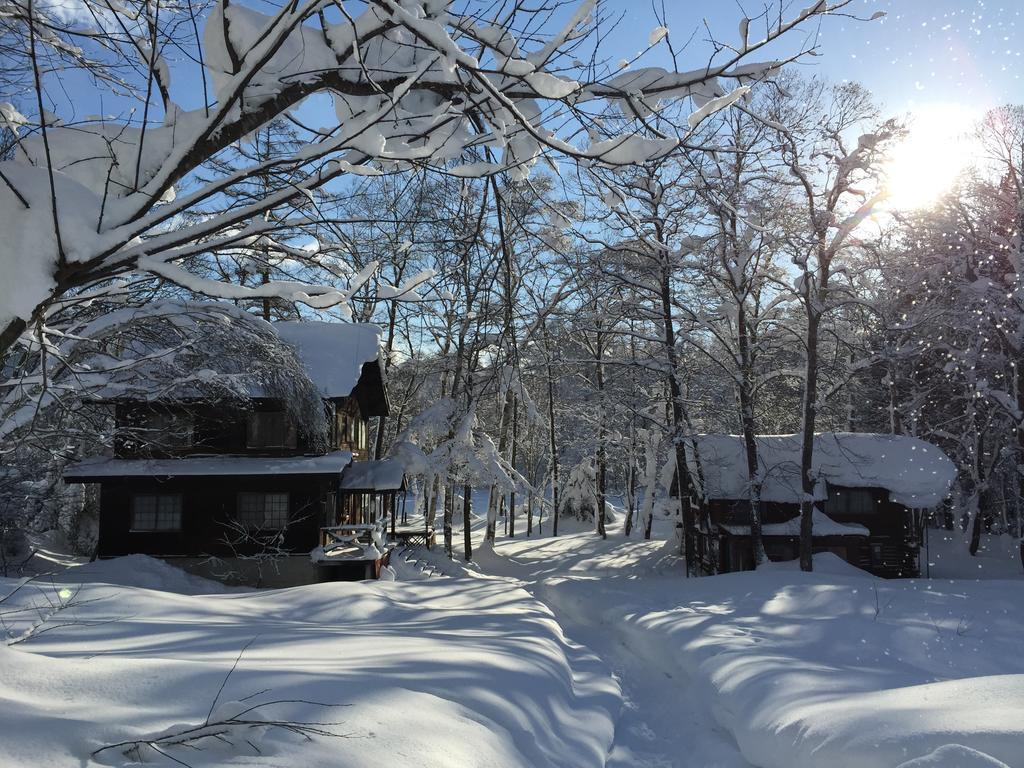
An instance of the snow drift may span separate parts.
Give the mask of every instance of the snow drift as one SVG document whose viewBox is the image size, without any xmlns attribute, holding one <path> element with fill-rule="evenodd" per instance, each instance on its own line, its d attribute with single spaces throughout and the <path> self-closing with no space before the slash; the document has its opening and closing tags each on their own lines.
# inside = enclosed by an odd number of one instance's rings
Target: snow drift
<svg viewBox="0 0 1024 768">
<path fill-rule="evenodd" d="M 192 766 L 249 765 L 364 766 L 384 762 L 422 766 L 602 766 L 612 735 L 620 694 L 603 663 L 565 638 L 549 611 L 525 592 L 498 581 L 469 583 L 442 580 L 416 583 L 332 583 L 272 592 L 193 596 L 100 584 L 73 585 L 33 581 L 3 603 L 4 612 L 45 605 L 43 625 L 35 609 L 6 615 L 9 642 L 35 633 L 16 645 L 0 645 L 0 740 L 5 764 L 29 768 L 62 765 L 124 764 L 130 760 L 117 749 L 92 754 L 105 745 L 136 739 L 149 740 L 178 727 L 226 717 L 258 704 L 254 717 L 320 724 L 335 735 L 312 739 L 273 727 L 226 733 L 233 747 L 216 738 L 162 749 Z M 177 764 L 147 747 L 146 761 L 166 766 Z M 4 579 L 0 594 L 9 594 L 20 582 Z M 236 659 L 238 663 L 218 698 L 218 689 Z"/>
<path fill-rule="evenodd" d="M 996 766 L 1024 767 L 1024 657 L 1020 652 L 1024 623 L 1019 610 L 1019 590 L 1011 582 L 957 582 L 885 581 L 829 566 L 834 556 L 815 556 L 815 574 L 777 567 L 690 581 L 681 586 L 667 580 L 649 582 L 639 605 L 603 609 L 604 622 L 623 621 L 632 646 L 648 656 L 671 656 L 692 682 L 694 694 L 705 698 L 719 723 L 734 737 L 747 761 L 762 768 L 892 768 L 899 765 Z M 964 753 L 980 756 L 972 762 L 957 762 Z"/>
</svg>

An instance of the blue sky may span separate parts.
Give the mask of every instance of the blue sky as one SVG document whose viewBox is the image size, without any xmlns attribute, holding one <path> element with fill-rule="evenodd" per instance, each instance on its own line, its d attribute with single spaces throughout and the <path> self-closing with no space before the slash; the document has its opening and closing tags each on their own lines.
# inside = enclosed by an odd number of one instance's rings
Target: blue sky
<svg viewBox="0 0 1024 768">
<path fill-rule="evenodd" d="M 1024 42 L 1024 0 L 855 0 L 846 10 L 864 19 L 881 10 L 887 16 L 870 23 L 841 17 L 827 18 L 790 38 L 763 59 L 794 52 L 808 33 L 818 32 L 821 56 L 809 60 L 806 69 L 816 71 L 833 80 L 856 79 L 873 91 L 888 113 L 896 114 L 954 103 L 975 114 L 1007 102 L 1024 103 Z M 734 43 L 738 39 L 737 20 L 745 13 L 755 15 L 762 6 L 756 2 L 729 0 L 667 0 L 668 26 L 678 45 L 697 32 L 685 65 L 699 67 L 707 33 L 701 26 L 703 18 L 718 38 Z M 607 8 L 625 14 L 610 36 L 608 45 L 632 53 L 644 47 L 655 19 L 649 3 L 627 0 L 609 0 Z M 787 16 L 791 17 L 812 0 L 800 0 L 791 4 Z M 644 61 L 662 63 L 660 51 Z"/>
<path fill-rule="evenodd" d="M 854 0 L 846 10 L 865 19 L 880 10 L 886 17 L 870 22 L 841 17 L 823 19 L 793 32 L 771 50 L 757 53 L 758 61 L 791 55 L 816 34 L 821 55 L 799 66 L 834 80 L 855 79 L 873 91 L 889 115 L 929 110 L 940 104 L 948 115 L 950 104 L 960 108 L 964 120 L 981 114 L 986 108 L 1009 102 L 1024 103 L 1024 42 L 1024 0 Z M 699 68 L 706 61 L 707 49 L 704 19 L 716 37 L 734 44 L 738 40 L 737 21 L 745 12 L 754 17 L 768 0 L 664 0 L 672 38 L 678 48 L 690 40 L 680 58 L 681 69 Z M 649 33 L 657 23 L 649 0 L 604 0 L 607 14 L 617 20 L 604 42 L 603 57 L 613 62 L 630 57 L 647 47 Z M 185 108 L 200 106 L 202 93 L 192 67 L 182 70 L 173 65 L 177 97 Z M 118 104 L 98 104 L 73 87 L 77 115 L 99 112 L 117 112 Z M 664 43 L 646 54 L 639 64 L 670 65 Z M 785 16 L 792 17 L 813 0 L 798 0 L 789 6 Z M 751 40 L 763 32 L 752 23 Z M 54 97 L 69 96 L 57 89 Z"/>
</svg>

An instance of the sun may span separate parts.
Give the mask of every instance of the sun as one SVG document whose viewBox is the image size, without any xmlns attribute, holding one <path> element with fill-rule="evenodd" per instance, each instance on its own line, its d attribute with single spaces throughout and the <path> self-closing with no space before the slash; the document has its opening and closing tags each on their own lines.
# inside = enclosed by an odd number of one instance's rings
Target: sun
<svg viewBox="0 0 1024 768">
<path fill-rule="evenodd" d="M 884 168 L 886 188 L 889 194 L 884 207 L 893 210 L 911 210 L 929 207 L 951 188 L 959 175 L 977 155 L 977 149 L 970 135 L 971 128 L 976 119 L 969 111 L 956 105 L 931 105 L 913 110 L 909 119 L 907 136 L 893 151 Z"/>
</svg>

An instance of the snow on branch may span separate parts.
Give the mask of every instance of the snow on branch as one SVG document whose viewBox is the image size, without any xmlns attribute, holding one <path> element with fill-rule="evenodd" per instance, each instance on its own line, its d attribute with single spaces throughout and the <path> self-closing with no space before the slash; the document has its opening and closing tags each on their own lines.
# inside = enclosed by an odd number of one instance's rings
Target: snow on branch
<svg viewBox="0 0 1024 768">
<path fill-rule="evenodd" d="M 548 15 L 550 8 L 516 3 L 501 20 L 486 22 L 446 1 L 372 0 L 353 15 L 344 4 L 296 0 L 267 15 L 241 3 L 218 2 L 204 19 L 191 18 L 203 31 L 196 42 L 174 36 L 183 10 L 166 8 L 157 24 L 150 3 L 80 0 L 83 14 L 60 14 L 53 8 L 31 9 L 21 0 L 9 0 L 11 23 L 36 35 L 25 66 L 38 72 L 41 57 L 57 57 L 89 72 L 98 88 L 137 99 L 140 108 L 126 118 L 99 117 L 67 123 L 35 107 L 47 101 L 45 77 L 31 105 L 3 103 L 1 120 L 15 135 L 15 158 L 0 165 L 0 350 L 6 350 L 61 297 L 139 268 L 213 296 L 234 296 L 234 289 L 215 285 L 207 275 L 188 276 L 199 245 L 260 222 L 253 234 L 270 231 L 268 211 L 285 211 L 280 222 L 342 178 L 428 165 L 474 177 L 506 169 L 522 179 L 545 152 L 610 165 L 641 163 L 676 150 L 689 131 L 649 136 L 649 122 L 584 146 L 573 143 L 578 127 L 608 104 L 618 104 L 630 116 L 649 116 L 670 100 L 692 99 L 702 118 L 744 96 L 747 84 L 776 69 L 779 63 L 747 64 L 744 57 L 809 18 L 844 5 L 821 3 L 771 28 L 763 42 L 745 46 L 720 64 L 684 73 L 651 68 L 594 79 L 592 68 L 564 66 L 564 58 L 594 31 L 596 4 L 587 0 L 551 37 L 519 40 L 515 32 Z M 251 159 L 238 149 L 252 133 L 319 93 L 333 101 L 336 124 L 308 131 L 297 147 L 272 158 Z M 175 84 L 164 50 L 192 46 L 203 68 L 204 105 L 188 112 L 175 104 Z M 352 292 L 316 285 L 275 285 L 259 290 L 316 307 L 347 304 Z M 241 206 L 224 199 L 258 174 L 290 176 L 289 183 Z M 163 118 L 154 117 L 147 94 L 155 88 L 163 105 Z M 391 299 L 412 297 L 415 285 L 396 289 Z M 495 155 L 495 163 L 478 164 L 482 147 Z M 86 30 L 84 19 L 103 20 L 99 30 Z M 740 86 L 726 91 L 720 80 L 731 80 Z"/>
</svg>

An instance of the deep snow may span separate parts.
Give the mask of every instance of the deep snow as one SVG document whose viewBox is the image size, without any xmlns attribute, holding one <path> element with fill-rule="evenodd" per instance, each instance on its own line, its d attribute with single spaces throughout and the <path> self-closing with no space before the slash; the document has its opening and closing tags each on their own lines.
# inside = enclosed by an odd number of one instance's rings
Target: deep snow
<svg viewBox="0 0 1024 768">
<path fill-rule="evenodd" d="M 762 766 L 766 768 L 895 768 L 902 765 L 966 768 L 976 765 L 1024 768 L 1024 601 L 1019 580 L 881 580 L 829 555 L 815 557 L 816 573 L 802 574 L 794 563 L 772 564 L 759 571 L 688 580 L 662 541 L 628 541 L 616 527 L 604 542 L 588 531 L 542 540 L 501 540 L 476 552 L 476 565 L 462 570 L 468 579 L 480 572 L 512 578 L 550 606 L 569 636 L 596 650 L 615 670 L 627 701 L 609 758 L 609 766 Z M 946 566 L 970 560 L 959 537 L 956 548 L 947 545 Z M 989 574 L 1013 568 L 1013 561 L 993 556 Z"/>
<path fill-rule="evenodd" d="M 222 737 L 205 739 L 192 746 L 156 746 L 191 766 L 240 765 L 364 766 L 390 763 L 423 766 L 602 766 L 620 704 L 619 691 L 601 660 L 565 638 L 547 608 L 503 580 L 338 583 L 246 594 L 188 595 L 165 590 L 192 591 L 196 583 L 165 572 L 160 591 L 101 583 L 125 580 L 124 560 L 82 567 L 92 581 L 78 590 L 68 572 L 58 584 L 45 579 L 27 584 L 0 606 L 9 640 L 16 640 L 44 619 L 36 635 L 16 645 L 0 645 L 0 763 L 23 768 L 131 763 L 120 749 L 89 756 L 104 745 L 131 739 L 151 739 L 182 724 L 202 725 L 231 666 L 248 643 L 220 698 L 213 720 L 264 702 L 255 717 L 337 724 L 322 727 L 341 736 L 318 736 L 311 741 L 280 728 L 254 729 L 230 726 Z M 160 580 L 162 568 L 137 557 L 127 565 L 142 566 L 143 580 Z M 143 749 L 147 764 L 178 765 L 151 748 Z M 0 595 L 7 594 L 21 582 L 0 580 Z"/>
<path fill-rule="evenodd" d="M 259 717 L 337 723 L 311 741 L 279 729 L 228 730 L 233 747 L 212 739 L 170 749 L 191 765 L 264 765 L 363 766 L 385 759 L 421 766 L 570 766 L 736 768 L 1024 768 L 1024 616 L 1021 612 L 1021 583 L 1009 541 L 986 539 L 981 559 L 965 557 L 962 537 L 932 533 L 933 572 L 978 574 L 982 579 L 880 580 L 828 555 L 816 557 L 814 574 L 803 574 L 792 563 L 772 564 L 757 572 L 687 580 L 666 541 L 671 521 L 658 519 L 653 542 L 625 538 L 618 523 L 603 541 L 577 521 L 562 521 L 563 536 L 481 542 L 483 520 L 475 520 L 475 563 L 448 561 L 438 549 L 403 551 L 381 582 L 319 585 L 278 591 L 233 593 L 142 555 L 76 566 L 24 586 L 0 607 L 9 641 L 35 635 L 0 649 L 0 737 L 6 761 L 19 766 L 126 764 L 123 754 L 108 750 L 90 762 L 89 753 L 107 743 L 158 736 L 179 724 L 201 725 L 216 698 L 215 720 L 248 705 L 288 699 L 256 710 Z M 239 664 L 219 698 L 216 691 L 236 658 Z M 177 765 L 151 750 L 145 756 L 156 765 Z M 7 578 L 0 585 L 4 595 L 21 583 Z"/>
</svg>

